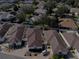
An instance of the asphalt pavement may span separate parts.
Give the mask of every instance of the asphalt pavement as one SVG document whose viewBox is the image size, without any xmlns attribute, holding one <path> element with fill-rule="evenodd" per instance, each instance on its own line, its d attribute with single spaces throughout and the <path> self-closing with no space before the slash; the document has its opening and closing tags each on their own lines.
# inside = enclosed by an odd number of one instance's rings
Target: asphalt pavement
<svg viewBox="0 0 79 59">
<path fill-rule="evenodd" d="M 0 54 L 0 59 L 25 59 L 20 57 L 9 55 L 1 53 Z"/>
</svg>

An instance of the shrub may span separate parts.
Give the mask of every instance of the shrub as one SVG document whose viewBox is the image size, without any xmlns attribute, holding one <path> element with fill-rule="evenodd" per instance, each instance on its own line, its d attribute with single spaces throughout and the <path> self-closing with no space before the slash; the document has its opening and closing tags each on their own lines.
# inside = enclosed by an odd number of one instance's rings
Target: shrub
<svg viewBox="0 0 79 59">
<path fill-rule="evenodd" d="M 53 55 L 51 59 L 59 59 L 59 57 L 56 53 L 55 55 Z"/>
</svg>

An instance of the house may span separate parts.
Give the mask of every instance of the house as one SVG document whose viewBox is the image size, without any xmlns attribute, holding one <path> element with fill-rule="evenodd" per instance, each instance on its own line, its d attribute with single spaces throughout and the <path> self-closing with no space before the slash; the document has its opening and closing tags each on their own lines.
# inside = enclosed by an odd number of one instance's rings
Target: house
<svg viewBox="0 0 79 59">
<path fill-rule="evenodd" d="M 5 35 L 4 38 L 8 39 L 6 40 L 6 44 L 7 42 L 11 48 L 18 48 L 22 47 L 22 39 L 24 31 L 25 26 L 24 25 L 16 24 L 15 25 L 11 27 Z"/>
<path fill-rule="evenodd" d="M 31 52 L 42 52 L 43 47 L 42 49 L 43 45 L 43 41 L 42 34 L 42 30 L 37 28 L 32 28 L 28 30 L 27 28 L 26 34 L 27 40 L 28 50 Z"/>
<path fill-rule="evenodd" d="M 63 53 L 67 53 L 67 46 L 66 45 L 57 31 L 53 30 L 47 30 L 42 33 L 44 33 L 44 37 L 49 44 L 50 42 L 50 44 L 52 47 L 53 54 L 57 54 L 61 52 Z"/>
<path fill-rule="evenodd" d="M 2 43 L 4 40 L 3 41 L 2 37 L 0 37 L 0 42 Z M 2 28 L 2 24 L 0 24 L 0 30 Z"/>
<path fill-rule="evenodd" d="M 76 17 L 77 16 L 79 15 L 79 8 L 71 8 L 70 11 L 70 13 L 74 13 Z"/>
<path fill-rule="evenodd" d="M 42 15 L 33 15 L 35 16 L 31 17 L 31 19 L 33 22 L 37 21 L 37 23 L 40 19 L 41 21 Z"/>
<path fill-rule="evenodd" d="M 27 26 L 25 26 L 25 27 L 22 40 L 25 41 L 26 45 L 27 45 L 29 35 L 32 33 L 34 28 L 27 28 Z"/>
<path fill-rule="evenodd" d="M 79 37 L 76 38 L 78 39 L 75 39 L 73 47 L 74 48 L 77 50 L 78 54 L 78 59 L 79 57 Z"/>
<path fill-rule="evenodd" d="M 0 21 L 12 21 L 16 20 L 16 17 L 13 15 L 7 12 L 0 12 Z"/>
<path fill-rule="evenodd" d="M 0 3 L 13 3 L 17 1 L 18 0 L 0 0 Z"/>
<path fill-rule="evenodd" d="M 59 21 L 61 21 L 59 24 L 61 28 L 66 29 L 71 29 L 76 30 L 77 28 L 76 24 L 74 23 L 73 19 L 69 18 L 60 18 Z"/>
<path fill-rule="evenodd" d="M 0 2 L 1 4 L 0 4 L 0 8 L 4 9 L 6 7 L 6 8 L 11 8 L 14 5 L 9 3 L 5 3 L 5 1 L 3 3 Z M 1 0 L 0 0 L 1 1 Z"/>
<path fill-rule="evenodd" d="M 74 33 L 76 32 L 62 32 L 63 35 L 71 47 L 72 45 L 73 47 L 73 42 L 74 44 L 77 38 L 76 34 Z"/>
<path fill-rule="evenodd" d="M 43 9 L 45 6 L 45 2 L 44 1 L 40 1 L 38 5 L 37 3 L 37 8 L 40 9 L 38 8 Z"/>
<path fill-rule="evenodd" d="M 29 51 L 36 52 L 42 52 L 43 39 L 42 36 L 42 30 L 38 29 L 33 29 L 33 31 L 28 37 L 28 45 Z"/>
<path fill-rule="evenodd" d="M 47 11 L 47 10 L 39 8 L 35 10 L 34 13 L 39 14 L 41 14 L 46 15 Z"/>
<path fill-rule="evenodd" d="M 63 35 L 66 40 L 70 46 L 71 47 L 78 49 L 79 52 L 79 47 L 78 46 L 79 42 L 78 38 L 79 40 L 78 34 L 77 36 L 76 32 L 72 32 L 68 31 L 66 32 L 62 32 Z"/>
<path fill-rule="evenodd" d="M 23 0 L 23 3 L 32 4 L 33 2 L 33 0 Z"/>
<path fill-rule="evenodd" d="M 54 34 L 53 31 L 55 30 L 44 30 L 43 32 L 44 40 L 47 41 L 47 44 L 51 44 L 50 43 Z M 50 34 L 50 35 L 49 36 L 49 34 Z"/>
<path fill-rule="evenodd" d="M 37 28 L 28 28 L 28 29 L 26 29 L 26 32 L 24 37 L 26 38 L 24 40 L 26 40 L 27 41 L 28 50 L 29 52 L 42 52 L 43 51 L 43 49 L 47 49 L 47 48 L 44 48 L 44 46 L 43 46 L 44 44 L 50 44 L 52 47 L 53 54 L 58 54 L 59 52 L 62 52 L 62 53 L 67 53 L 68 49 L 67 49 L 67 45 L 64 42 L 61 36 L 59 35 L 59 33 L 56 31 L 55 30 L 44 30 L 45 31 L 42 30 Z M 46 45 L 45 46 L 46 46 Z"/>
<path fill-rule="evenodd" d="M 63 38 L 64 36 L 65 41 L 67 41 L 67 44 L 71 47 L 69 48 L 73 48 L 76 56 L 79 58 L 79 35 L 78 37 L 79 34 L 76 32 L 72 31 L 68 31 L 66 32 L 62 32 Z"/>
<path fill-rule="evenodd" d="M 0 43 L 3 43 L 5 41 L 4 36 L 9 29 L 12 25 L 13 24 L 6 23 L 2 24 L 2 25 L 0 29 Z"/>
<path fill-rule="evenodd" d="M 12 25 L 13 24 L 5 23 L 4 23 L 1 28 L 0 31 L 0 37 L 3 37 L 5 34 L 9 29 Z"/>
</svg>

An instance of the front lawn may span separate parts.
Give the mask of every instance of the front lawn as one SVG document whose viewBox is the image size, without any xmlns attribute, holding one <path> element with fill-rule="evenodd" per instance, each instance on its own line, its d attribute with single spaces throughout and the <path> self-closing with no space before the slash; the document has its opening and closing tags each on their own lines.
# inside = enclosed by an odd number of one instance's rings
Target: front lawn
<svg viewBox="0 0 79 59">
<path fill-rule="evenodd" d="M 66 59 L 62 56 L 60 56 L 56 54 L 52 56 L 51 59 Z"/>
</svg>

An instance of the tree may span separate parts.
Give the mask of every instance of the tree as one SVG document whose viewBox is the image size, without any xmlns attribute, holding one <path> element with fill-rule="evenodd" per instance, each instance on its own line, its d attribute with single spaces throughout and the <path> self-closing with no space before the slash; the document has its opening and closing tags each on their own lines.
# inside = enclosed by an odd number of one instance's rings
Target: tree
<svg viewBox="0 0 79 59">
<path fill-rule="evenodd" d="M 49 0 L 42 0 L 46 2 Z"/>
<path fill-rule="evenodd" d="M 41 20 L 40 20 L 36 22 L 33 23 L 36 25 L 40 25 L 44 27 L 46 26 L 53 27 L 58 27 L 58 18 L 54 16 L 48 16 L 46 15 L 42 17 Z"/>
<path fill-rule="evenodd" d="M 19 9 L 17 5 L 14 5 L 13 9 L 15 10 L 13 11 L 18 11 Z"/>
<path fill-rule="evenodd" d="M 33 6 L 29 4 L 26 4 L 20 7 L 20 12 L 27 13 L 28 14 L 33 13 L 34 9 L 34 7 Z"/>
<path fill-rule="evenodd" d="M 75 0 L 74 7 L 79 7 L 79 0 Z"/>
<path fill-rule="evenodd" d="M 79 0 L 67 0 L 66 3 L 67 4 L 73 7 L 78 7 L 79 5 Z"/>
<path fill-rule="evenodd" d="M 67 0 L 66 3 L 70 5 L 73 5 L 74 4 L 74 0 Z"/>
<path fill-rule="evenodd" d="M 33 4 L 36 5 L 38 4 L 37 0 L 33 0 Z"/>
<path fill-rule="evenodd" d="M 22 13 L 17 14 L 16 16 L 19 20 L 19 22 L 21 22 L 25 21 L 26 15 L 27 14 Z"/>
<path fill-rule="evenodd" d="M 54 12 L 59 16 L 63 16 L 65 14 L 63 13 L 68 13 L 70 10 L 66 5 L 62 4 L 58 4 L 56 8 L 57 8 Z"/>
<path fill-rule="evenodd" d="M 56 7 L 56 1 L 48 0 L 45 6 L 45 7 L 48 11 L 48 14 L 52 13 L 52 9 Z"/>
<path fill-rule="evenodd" d="M 59 24 L 58 18 L 55 16 L 52 16 L 48 17 L 48 25 L 51 27 L 57 28 L 58 26 L 58 22 Z"/>
<path fill-rule="evenodd" d="M 0 5 L 0 9 L 4 11 L 5 11 L 13 6 L 13 5 L 8 3 L 4 3 Z"/>
</svg>

